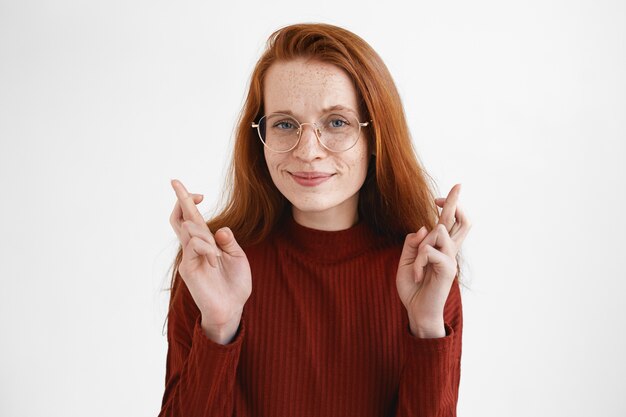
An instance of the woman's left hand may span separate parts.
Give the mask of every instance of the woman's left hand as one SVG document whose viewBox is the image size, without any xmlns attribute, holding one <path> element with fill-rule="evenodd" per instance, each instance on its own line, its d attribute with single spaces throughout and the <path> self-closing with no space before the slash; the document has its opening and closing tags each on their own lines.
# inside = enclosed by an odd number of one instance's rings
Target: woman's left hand
<svg viewBox="0 0 626 417">
<path fill-rule="evenodd" d="M 437 226 L 429 232 L 424 226 L 419 231 L 407 235 L 399 263 L 396 282 L 399 295 L 408 313 L 410 329 L 413 335 L 422 338 L 445 337 L 444 318 L 443 320 L 444 307 L 457 271 L 456 256 L 471 226 L 469 221 L 457 202 L 461 186 L 456 184 L 445 199 L 441 198 L 436 199 L 435 203 L 443 208 Z"/>
</svg>

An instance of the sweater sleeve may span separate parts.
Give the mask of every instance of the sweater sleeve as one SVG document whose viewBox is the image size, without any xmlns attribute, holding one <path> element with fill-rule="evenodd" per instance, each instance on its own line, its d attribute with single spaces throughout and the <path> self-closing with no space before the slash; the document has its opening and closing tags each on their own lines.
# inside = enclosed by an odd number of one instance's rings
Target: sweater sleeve
<svg viewBox="0 0 626 417">
<path fill-rule="evenodd" d="M 417 338 L 411 334 L 407 324 L 404 337 L 405 355 L 405 363 L 401 376 L 399 387 L 397 417 L 456 417 L 456 410 L 460 377 L 460 369 L 462 338 L 462 306 L 458 280 L 454 280 L 444 308 L 444 324 L 446 335 L 440 338 L 426 339 Z"/>
<path fill-rule="evenodd" d="M 181 278 L 177 277 L 179 284 L 173 295 L 168 318 L 168 347 L 166 365 L 165 389 L 159 417 L 198 417 L 202 416 L 223 417 L 232 417 L 234 400 L 233 395 L 237 369 L 245 327 L 243 319 L 235 337 L 229 344 L 221 345 L 206 337 L 201 327 L 201 315 L 189 291 Z"/>
</svg>

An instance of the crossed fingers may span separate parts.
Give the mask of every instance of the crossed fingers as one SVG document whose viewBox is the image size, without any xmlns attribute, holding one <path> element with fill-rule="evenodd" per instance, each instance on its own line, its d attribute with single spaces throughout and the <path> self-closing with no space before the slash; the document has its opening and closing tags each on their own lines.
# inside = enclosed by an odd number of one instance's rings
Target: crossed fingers
<svg viewBox="0 0 626 417">
<path fill-rule="evenodd" d="M 435 202 L 438 206 L 443 207 L 437 226 L 425 236 L 419 246 L 420 251 L 424 246 L 428 245 L 441 250 L 445 254 L 451 257 L 455 257 L 465 238 L 471 228 L 471 224 L 464 211 L 458 203 L 459 194 L 461 188 L 461 184 L 456 184 L 451 190 L 446 198 L 437 198 Z"/>
<path fill-rule="evenodd" d="M 461 184 L 456 184 L 451 190 L 446 198 L 436 198 L 436 204 L 443 208 L 439 219 L 438 224 L 443 224 L 449 235 L 459 248 L 471 228 L 471 223 L 464 211 L 458 203 L 458 200 L 461 188 Z"/>
<path fill-rule="evenodd" d="M 179 239 L 183 248 L 187 247 L 191 239 L 195 238 L 200 239 L 194 245 L 208 253 L 207 259 L 212 266 L 217 265 L 217 258 L 221 255 L 221 251 L 217 246 L 213 235 L 207 226 L 203 217 L 195 205 L 202 201 L 202 195 L 189 193 L 181 182 L 177 180 L 172 180 L 171 184 L 176 194 L 177 198 L 175 205 L 170 217 L 170 223 Z"/>
<path fill-rule="evenodd" d="M 471 226 L 470 222 L 458 203 L 458 198 L 460 190 L 460 184 L 456 184 L 451 190 L 446 198 L 436 198 L 435 204 L 443 208 L 438 223 L 430 232 L 424 227 L 417 232 L 415 239 L 420 242 L 417 249 L 417 253 L 414 264 L 415 272 L 414 280 L 417 284 L 422 281 L 426 266 L 431 263 L 440 271 L 448 271 L 452 275 L 456 269 L 456 256 Z"/>
</svg>

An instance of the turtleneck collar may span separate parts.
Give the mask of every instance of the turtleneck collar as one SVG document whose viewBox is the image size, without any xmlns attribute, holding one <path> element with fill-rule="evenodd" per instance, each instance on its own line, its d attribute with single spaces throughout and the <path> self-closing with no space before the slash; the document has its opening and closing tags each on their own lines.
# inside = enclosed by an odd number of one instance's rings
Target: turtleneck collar
<svg viewBox="0 0 626 417">
<path fill-rule="evenodd" d="M 327 231 L 314 229 L 298 224 L 291 214 L 286 216 L 279 227 L 282 237 L 287 240 L 290 248 L 302 253 L 308 258 L 315 262 L 333 262 L 350 259 L 359 255 L 378 245 L 380 238 L 375 233 L 365 222 L 361 221 L 347 229 L 336 231 Z"/>
</svg>

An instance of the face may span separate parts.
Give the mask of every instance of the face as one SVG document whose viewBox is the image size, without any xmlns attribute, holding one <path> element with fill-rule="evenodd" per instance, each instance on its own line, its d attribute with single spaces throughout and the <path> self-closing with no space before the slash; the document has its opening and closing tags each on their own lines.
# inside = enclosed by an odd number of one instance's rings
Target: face
<svg viewBox="0 0 626 417">
<path fill-rule="evenodd" d="M 311 125 L 304 125 L 299 144 L 292 150 L 285 153 L 274 152 L 264 147 L 265 159 L 274 184 L 292 205 L 294 218 L 301 224 L 314 227 L 323 225 L 333 229 L 333 223 L 340 227 L 348 227 L 357 221 L 358 193 L 366 177 L 369 154 L 363 126 L 356 145 L 344 152 L 330 152 L 320 144 Z M 339 67 L 326 63 L 299 59 L 275 63 L 269 68 L 265 79 L 264 106 L 266 115 L 288 111 L 301 123 L 311 123 L 319 121 L 329 108 L 339 105 L 350 110 L 363 122 L 362 115 L 358 114 L 357 94 L 349 76 Z"/>
</svg>

